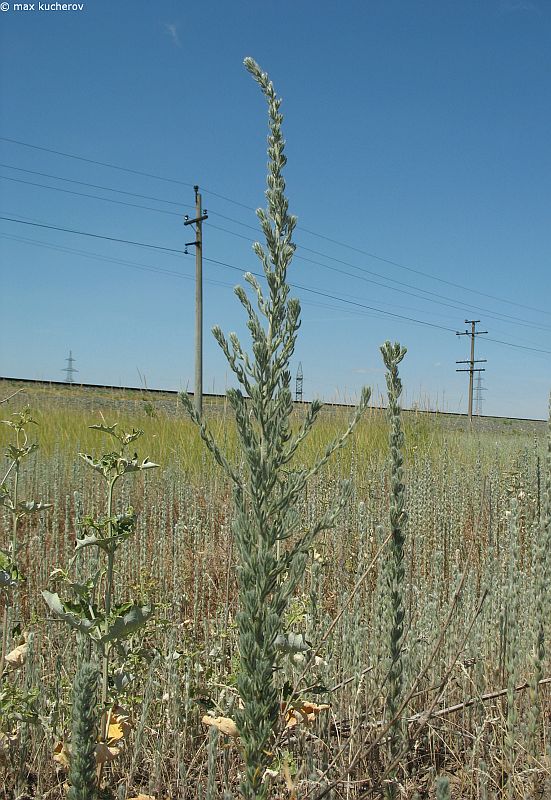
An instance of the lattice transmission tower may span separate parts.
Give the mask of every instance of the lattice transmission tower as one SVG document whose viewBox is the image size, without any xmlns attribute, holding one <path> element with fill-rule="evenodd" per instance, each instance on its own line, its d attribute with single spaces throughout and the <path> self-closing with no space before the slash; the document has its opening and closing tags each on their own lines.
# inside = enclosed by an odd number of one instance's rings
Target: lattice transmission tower
<svg viewBox="0 0 551 800">
<path fill-rule="evenodd" d="M 68 366 L 61 371 L 66 373 L 66 382 L 70 384 L 74 384 L 73 376 L 78 370 L 72 365 L 76 362 L 72 355 L 72 351 L 69 351 L 69 357 L 66 359 Z"/>
<path fill-rule="evenodd" d="M 299 362 L 296 375 L 295 394 L 295 401 L 302 402 L 303 398 L 303 371 L 301 362 Z"/>
<path fill-rule="evenodd" d="M 481 372 L 478 372 L 476 384 L 475 389 L 475 416 L 482 416 L 483 398 L 483 392 L 487 390 L 482 384 L 482 377 Z"/>
</svg>

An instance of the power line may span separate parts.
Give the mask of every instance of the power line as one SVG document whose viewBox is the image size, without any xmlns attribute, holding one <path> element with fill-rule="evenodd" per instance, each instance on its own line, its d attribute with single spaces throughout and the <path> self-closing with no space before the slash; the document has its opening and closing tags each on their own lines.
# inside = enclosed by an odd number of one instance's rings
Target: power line
<svg viewBox="0 0 551 800">
<path fill-rule="evenodd" d="M 501 340 L 489 337 L 484 337 L 484 341 L 487 341 L 505 345 L 521 349 L 547 354 L 551 354 L 551 351 L 534 347 L 522 345 Z"/>
<path fill-rule="evenodd" d="M 4 216 L 0 216 L 0 219 L 3 220 L 31 226 L 54 230 L 62 232 L 115 242 L 127 244 L 182 255 L 186 255 L 185 251 L 153 244 L 140 242 L 102 235 L 89 232 L 65 228 L 48 224 L 26 221 L 22 219 L 18 219 Z"/>
<path fill-rule="evenodd" d="M 311 288 L 295 282 L 289 282 L 289 286 L 330 299 L 349 304 L 385 315 L 422 325 L 450 332 L 455 332 L 452 328 L 447 327 L 433 323 L 388 311 L 383 310 L 357 301 L 345 299 L 336 295 Z M 243 274 L 242 268 L 217 260 L 210 258 L 206 258 L 203 260 L 238 271 Z M 263 274 L 258 273 L 246 270 L 256 277 L 265 278 Z"/>
<path fill-rule="evenodd" d="M 181 180 L 164 177 L 143 171 L 121 166 L 111 163 L 93 159 L 37 145 L 7 137 L 0 136 L 0 140 L 8 142 L 36 150 L 69 158 L 86 163 L 113 169 L 131 174 L 160 180 L 188 187 L 193 187 L 193 184 Z"/>
<path fill-rule="evenodd" d="M 48 186 L 42 184 L 8 176 L 0 175 L 0 179 L 18 183 L 34 187 L 58 192 L 75 196 L 84 197 L 124 206 L 170 215 L 181 217 L 181 213 L 164 209 L 160 209 L 110 198 L 106 198 L 91 194 L 63 188 L 62 187 Z"/>
<path fill-rule="evenodd" d="M 125 259 L 111 257 L 74 248 L 53 244 L 39 240 L 15 236 L 8 234 L 0 233 L 0 238 L 6 239 L 68 254 L 76 255 L 98 261 L 120 265 L 139 270 L 178 278 L 194 282 L 194 277 L 175 270 L 145 264 Z M 374 317 L 374 314 L 369 314 L 358 309 L 349 309 L 311 300 L 302 300 L 303 304 L 335 311 L 340 311 L 353 315 Z M 230 289 L 235 290 L 235 283 L 208 278 L 204 278 L 202 282 Z"/>
<path fill-rule="evenodd" d="M 98 239 L 133 245 L 180 255 L 186 255 L 185 251 L 152 244 L 123 239 L 77 230 L 64 228 L 43 223 L 30 222 L 0 215 L 1 220 L 68 233 L 87 236 Z M 355 301 L 344 299 L 335 295 L 298 284 L 293 282 L 290 286 L 327 298 L 379 313 L 386 316 L 390 316 L 419 324 L 436 328 L 453 333 L 453 329 L 425 321 L 383 310 Z M 204 258 L 205 261 L 237 271 L 243 274 L 243 268 L 211 258 Z M 264 278 L 264 274 L 248 271 L 259 278 Z"/>
<path fill-rule="evenodd" d="M 129 191 L 113 187 L 95 184 L 48 173 L 23 168 L 8 164 L 0 163 L 0 167 L 3 168 L 47 178 L 64 182 L 101 190 L 114 192 L 129 196 L 178 206 L 193 207 L 189 204 L 185 204 L 180 202 Z"/>
<path fill-rule="evenodd" d="M 81 235 L 97 239 L 137 246 L 179 255 L 185 255 L 185 251 L 153 244 L 117 238 L 74 229 L 70 229 L 43 223 L 31 222 L 7 216 L 0 216 L 1 220 L 68 233 L 75 235 Z M 422 320 L 388 311 L 353 300 L 349 300 L 334 294 L 316 289 L 294 282 L 289 286 L 323 297 L 349 305 L 375 312 L 384 316 L 388 316 L 417 324 L 450 332 L 455 333 L 454 329 Z M 518 345 L 503 340 L 487 339 L 506 346 L 521 347 L 523 349 L 551 355 L 551 350 Z M 226 262 L 210 258 L 204 258 L 205 261 L 237 271 L 243 274 L 243 268 Z M 248 270 L 251 274 L 262 279 L 265 275 Z"/>
<path fill-rule="evenodd" d="M 299 244 L 294 257 L 305 262 L 381 287 L 429 302 L 434 303 L 457 310 L 462 310 L 466 307 L 481 311 L 497 320 L 545 331 L 551 331 L 549 326 L 541 325 L 528 320 L 500 312 L 494 311 L 468 303 L 464 304 L 453 302 L 453 298 L 423 289 L 362 267 Z M 300 251 L 307 251 L 340 264 L 344 265 L 403 287 L 414 290 L 414 292 L 396 288 L 349 272 L 300 255 Z M 211 227 L 250 242 L 255 241 L 248 237 L 222 227 L 211 224 Z M 238 224 L 244 224 L 212 210 L 210 213 Z M 438 299 L 434 300 L 422 296 L 424 294 Z M 247 225 L 246 227 L 257 230 L 254 226 Z"/>
<path fill-rule="evenodd" d="M 462 290 L 500 302 L 551 316 L 550 311 L 527 305 L 455 283 L 402 263 L 338 240 L 299 225 L 298 230 L 336 245 L 353 251 L 390 265 Z M 180 180 L 97 160 L 33 144 L 12 138 L 0 136 L 0 140 L 36 150 L 132 174 L 192 188 L 193 184 Z M 207 193 L 250 211 L 257 211 L 253 207 L 209 189 L 204 189 Z"/>
<path fill-rule="evenodd" d="M 545 331 L 551 331 L 549 327 L 517 317 L 499 312 L 495 312 L 469 303 L 463 304 L 453 302 L 453 298 L 413 286 L 404 282 L 382 276 L 378 273 L 353 265 L 336 258 L 319 253 L 320 255 L 342 264 L 347 264 L 354 268 L 407 288 L 401 289 L 381 283 L 375 280 L 366 278 L 335 267 L 332 267 L 296 254 L 296 258 L 356 279 L 361 280 L 386 289 L 440 305 L 457 310 L 462 310 L 466 307 L 481 311 L 497 320 Z M 423 294 L 431 296 L 423 298 Z M 406 289 L 413 289 L 413 292 Z"/>
<path fill-rule="evenodd" d="M 295 255 L 296 258 L 331 271 L 387 289 L 457 310 L 464 310 L 465 304 L 460 304 L 453 302 L 453 298 L 426 290 L 353 264 L 318 251 L 299 245 L 298 249 L 310 252 L 332 261 L 352 268 L 406 288 L 402 290 L 371 279 L 313 260 L 301 255 Z M 180 217 L 182 215 L 178 212 L 155 208 L 53 186 L 49 186 L 17 178 L 0 175 L 0 179 L 7 180 L 38 188 L 60 192 L 124 206 Z M 470 304 L 466 304 L 470 308 L 482 312 L 494 319 L 504 321 L 509 321 L 513 324 L 545 331 L 551 330 L 549 327 L 517 317 Z M 252 243 L 254 239 L 211 223 L 212 228 Z M 178 205 L 175 201 L 170 201 L 139 194 L 123 192 L 130 195 Z M 55 179 L 73 182 L 72 180 L 45 173 L 36 173 L 30 170 L 20 170 Z M 121 191 L 111 187 L 104 187 L 79 181 L 73 181 L 79 184 L 116 192 Z M 18 168 L 0 164 L 14 169 Z M 413 288 L 414 292 L 406 291 Z M 246 226 L 255 230 L 252 226 Z"/>
<path fill-rule="evenodd" d="M 40 240 L 0 233 L 0 238 L 40 247 L 67 254 L 76 255 L 93 260 L 111 263 L 143 271 L 174 277 L 186 280 L 193 281 L 194 277 L 175 270 L 161 267 L 156 267 L 131 260 L 112 257 L 75 248 L 54 244 Z M 359 309 L 349 309 L 312 300 L 302 300 L 304 305 L 322 308 L 332 311 L 342 311 L 347 314 L 374 317 L 375 315 L 364 312 Z M 235 283 L 207 278 L 202 278 L 205 283 L 235 290 Z"/>
<path fill-rule="evenodd" d="M 131 260 L 111 257 L 100 254 L 59 245 L 56 245 L 38 240 L 4 234 L 0 234 L 0 237 L 27 244 L 68 254 L 78 255 L 87 258 L 99 261 L 121 265 L 140 270 L 182 279 L 192 281 L 194 277 L 175 270 L 167 268 L 149 265 Z M 235 284 L 213 279 L 204 279 L 209 283 L 233 289 Z"/>
<path fill-rule="evenodd" d="M 33 149 L 95 165 L 113 169 L 131 174 L 163 181 L 192 188 L 194 184 L 188 182 L 122 166 L 120 165 L 93 159 L 37 145 L 7 137 L 0 136 L 0 140 L 8 142 Z M 209 194 L 246 209 L 254 211 L 255 209 L 240 202 L 210 190 L 206 190 Z"/>
</svg>

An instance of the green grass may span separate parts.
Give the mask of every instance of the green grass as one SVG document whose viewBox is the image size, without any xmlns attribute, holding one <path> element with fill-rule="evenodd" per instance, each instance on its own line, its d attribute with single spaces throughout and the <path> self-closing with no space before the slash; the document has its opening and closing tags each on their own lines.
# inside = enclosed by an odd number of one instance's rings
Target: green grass
<svg viewBox="0 0 551 800">
<path fill-rule="evenodd" d="M 64 795 L 51 758 L 54 747 L 71 726 L 71 687 L 76 655 L 74 642 L 59 623 L 48 621 L 40 596 L 54 567 L 67 567 L 73 554 L 76 511 L 100 513 L 106 502 L 101 484 L 77 455 L 78 450 L 100 453 L 104 438 L 87 427 L 101 419 L 146 431 L 136 448 L 162 468 L 125 484 L 115 500 L 118 507 L 131 503 L 139 513 L 136 540 L 121 548 L 119 598 L 154 600 L 157 610 L 151 630 L 132 646 L 131 661 L 135 681 L 119 699 L 128 708 L 133 724 L 126 753 L 104 770 L 107 783 L 112 788 L 132 774 L 132 789 L 148 794 L 196 800 L 199 786 L 207 787 L 209 768 L 220 791 L 236 786 L 240 761 L 238 747 L 222 737 L 214 758 L 208 758 L 207 731 L 200 721 L 205 709 L 196 698 L 209 698 L 221 715 L 232 716 L 238 658 L 234 620 L 236 602 L 229 485 L 198 440 L 195 429 L 177 408 L 148 417 L 140 400 L 130 409 L 124 400 L 84 392 L 63 406 L 56 391 L 12 399 L 3 409 L 5 417 L 28 399 L 39 425 L 34 432 L 40 447 L 22 477 L 22 495 L 52 502 L 52 510 L 22 526 L 21 564 L 28 577 L 21 594 L 22 623 L 35 637 L 25 670 L 10 677 L 11 684 L 39 688 L 38 710 L 45 723 L 28 727 L 26 750 L 16 749 L 6 775 L 22 774 L 17 760 L 27 753 L 24 768 L 39 791 L 56 800 Z M 537 558 L 542 549 L 536 522 L 538 503 L 538 454 L 543 465 L 543 437 L 535 444 L 533 434 L 450 429 L 433 417 L 406 413 L 406 501 L 409 517 L 406 532 L 407 686 L 423 668 L 452 602 L 459 575 L 468 570 L 465 585 L 438 653 L 408 706 L 410 716 L 428 707 L 444 674 L 459 654 L 436 707 L 441 708 L 507 685 L 507 650 L 503 614 L 509 591 L 508 563 L 512 551 L 506 513 L 513 495 L 519 503 L 519 543 L 515 580 L 522 601 L 515 621 L 518 652 L 515 670 L 520 682 L 531 678 L 537 606 Z M 321 535 L 286 620 L 289 629 L 318 644 L 331 621 L 346 609 L 319 653 L 327 663 L 309 671 L 302 686 L 340 687 L 327 694 L 303 696 L 331 703 L 330 715 L 315 726 L 316 740 L 301 730 L 278 750 L 278 759 L 303 768 L 294 776 L 303 796 L 310 776 L 335 759 L 330 775 L 343 781 L 356 750 L 368 751 L 370 728 L 353 729 L 363 714 L 373 724 L 384 715 L 386 645 L 380 621 L 383 573 L 378 560 L 350 604 L 352 586 L 374 557 L 378 546 L 377 524 L 386 524 L 388 512 L 387 425 L 381 413 L 373 410 L 358 427 L 350 443 L 310 486 L 299 508 L 305 522 L 327 509 L 341 477 L 351 477 L 354 491 L 335 531 Z M 410 794 L 438 771 L 456 774 L 454 797 L 479 798 L 485 780 L 497 799 L 502 797 L 506 725 L 504 700 L 499 698 L 435 720 L 424 732 L 404 780 Z M 536 730 L 538 762 L 528 757 L 524 728 L 534 723 L 527 691 L 516 694 L 518 724 L 513 796 L 521 798 L 549 777 L 549 764 L 543 752 L 541 721 Z M 347 411 L 328 409 L 298 459 L 308 464 L 343 427 Z M 358 780 L 377 780 L 377 751 L 358 762 L 337 791 L 357 798 Z M 236 463 L 240 462 L 234 425 L 221 407 L 206 414 Z M 486 587 L 490 591 L 470 639 L 456 653 Z M 298 678 L 297 667 L 288 658 L 282 665 L 280 683 Z M 541 697 L 542 713 L 550 713 L 548 688 Z M 551 675 L 548 649 L 542 667 L 544 677 Z M 8 430 L 0 428 L 3 449 Z"/>
</svg>

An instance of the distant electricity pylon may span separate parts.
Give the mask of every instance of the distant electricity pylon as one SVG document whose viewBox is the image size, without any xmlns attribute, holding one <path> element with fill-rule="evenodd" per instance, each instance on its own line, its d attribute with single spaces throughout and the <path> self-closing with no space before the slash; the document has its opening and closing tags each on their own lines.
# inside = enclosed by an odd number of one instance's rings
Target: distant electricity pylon
<svg viewBox="0 0 551 800">
<path fill-rule="evenodd" d="M 295 400 L 298 402 L 302 402 L 303 398 L 303 371 L 301 362 L 299 362 L 296 375 L 295 396 Z"/>
<path fill-rule="evenodd" d="M 70 351 L 69 356 L 66 360 L 69 365 L 61 371 L 66 373 L 66 382 L 70 384 L 74 383 L 73 377 L 74 373 L 79 372 L 73 365 L 75 361 L 72 355 L 72 351 Z"/>
<path fill-rule="evenodd" d="M 480 371 L 477 375 L 477 380 L 475 388 L 475 416 L 482 416 L 482 411 L 483 399 L 482 392 L 486 391 L 486 387 L 482 386 L 482 376 Z"/>
<path fill-rule="evenodd" d="M 469 372 L 469 384 L 468 413 L 469 419 L 472 420 L 473 412 L 473 394 L 474 372 L 480 373 L 481 371 L 485 371 L 485 368 L 475 368 L 475 363 L 479 363 L 486 362 L 486 359 L 475 359 L 475 337 L 478 335 L 488 333 L 488 331 L 476 331 L 476 324 L 481 320 L 465 320 L 465 324 L 471 324 L 471 330 L 466 330 L 463 332 L 457 332 L 456 335 L 466 335 L 471 337 L 470 359 L 456 362 L 462 364 L 469 364 L 468 369 L 455 369 L 459 372 Z"/>
</svg>

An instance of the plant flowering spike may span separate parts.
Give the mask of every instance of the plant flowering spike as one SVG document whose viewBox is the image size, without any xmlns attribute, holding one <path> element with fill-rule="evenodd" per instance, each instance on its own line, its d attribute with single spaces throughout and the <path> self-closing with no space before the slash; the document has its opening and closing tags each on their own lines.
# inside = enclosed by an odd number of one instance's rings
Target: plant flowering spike
<svg viewBox="0 0 551 800">
<path fill-rule="evenodd" d="M 246 767 L 240 789 L 247 800 L 262 800 L 269 796 L 269 779 L 265 779 L 273 759 L 274 734 L 281 725 L 280 693 L 274 681 L 274 671 L 282 656 L 297 658 L 311 648 L 299 634 L 283 634 L 284 616 L 289 601 L 304 574 L 307 555 L 317 534 L 332 527 L 351 489 L 344 484 L 337 500 L 318 521 L 305 529 L 300 523 L 299 502 L 308 482 L 347 439 L 368 402 L 370 392 L 364 391 L 357 411 L 347 430 L 327 447 L 325 453 L 312 467 L 292 472 L 288 467 L 316 420 L 322 404 L 312 403 L 297 433 L 292 433 L 291 418 L 293 411 L 290 364 L 300 326 L 300 302 L 291 297 L 286 275 L 296 248 L 292 238 L 297 219 L 288 212 L 283 171 L 286 161 L 280 101 L 269 78 L 250 57 L 244 65 L 259 85 L 267 101 L 269 128 L 268 144 L 267 209 L 256 211 L 266 244 L 254 243 L 253 250 L 262 264 L 266 287 L 248 272 L 244 277 L 256 297 L 254 305 L 242 286 L 234 291 L 246 313 L 252 353 L 247 353 L 234 332 L 226 337 L 218 325 L 212 331 L 240 385 L 227 391 L 227 399 L 234 413 L 243 459 L 243 469 L 235 469 L 218 446 L 204 420 L 198 416 L 188 395 L 181 395 L 182 402 L 199 429 L 203 441 L 234 483 L 234 517 L 232 527 L 238 558 L 238 617 L 240 668 L 237 681 L 242 707 L 235 710 L 235 720 L 240 737 Z M 282 541 L 288 541 L 288 548 L 281 548 Z"/>
</svg>

